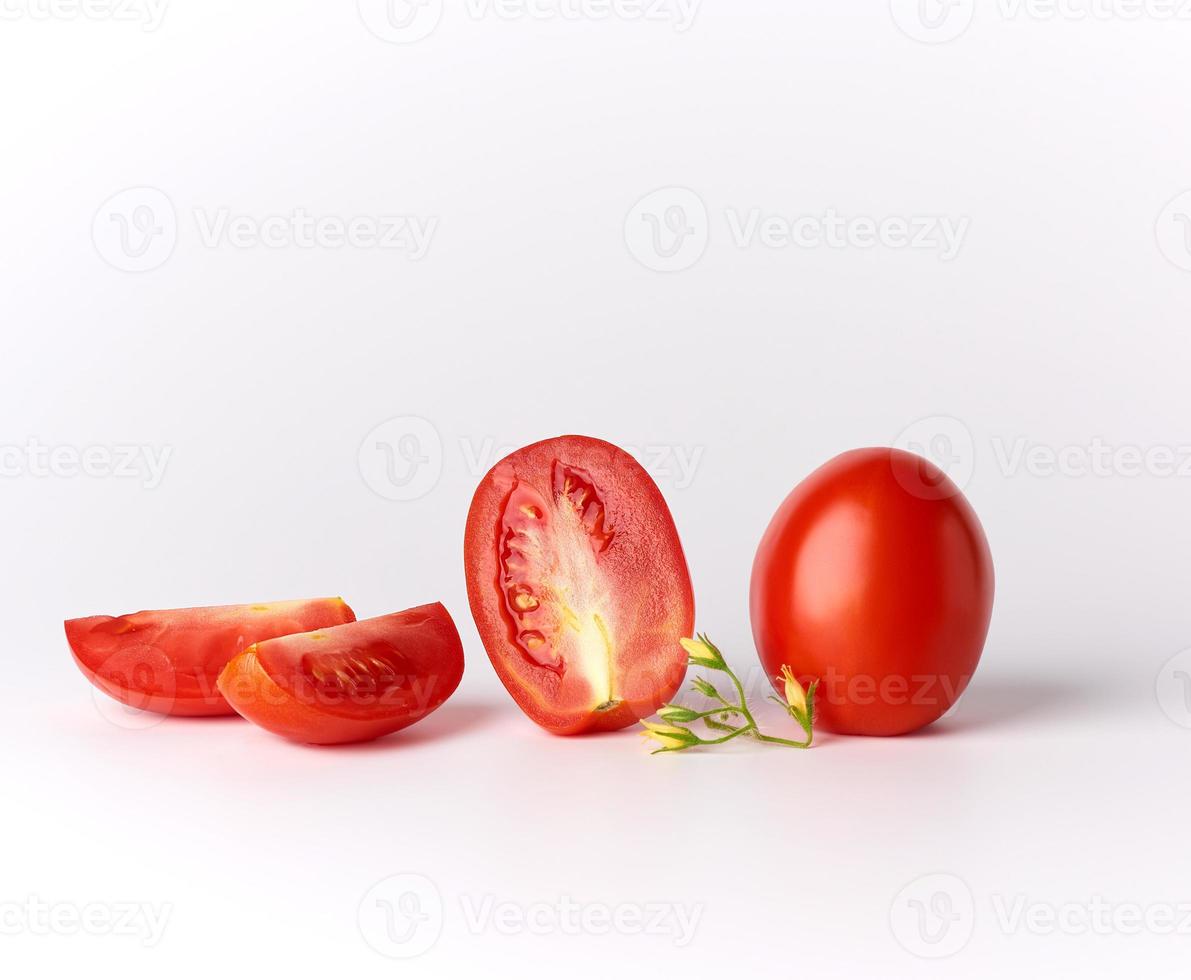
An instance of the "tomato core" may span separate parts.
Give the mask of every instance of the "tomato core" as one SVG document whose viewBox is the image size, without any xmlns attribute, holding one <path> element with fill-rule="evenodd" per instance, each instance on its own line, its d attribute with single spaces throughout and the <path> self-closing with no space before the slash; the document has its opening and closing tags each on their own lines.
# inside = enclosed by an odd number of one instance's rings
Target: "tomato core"
<svg viewBox="0 0 1191 980">
<path fill-rule="evenodd" d="M 593 707 L 606 709 L 617 704 L 612 666 L 615 646 L 610 624 L 613 618 L 610 587 L 598 558 L 611 545 L 616 533 L 608 525 L 605 504 L 589 473 L 555 460 L 551 483 L 553 493 L 547 497 L 528 484 L 516 482 L 503 508 L 500 536 L 500 585 L 504 598 L 504 614 L 512 640 L 529 661 L 561 675 L 571 670 L 582 674 L 591 687 Z"/>
</svg>

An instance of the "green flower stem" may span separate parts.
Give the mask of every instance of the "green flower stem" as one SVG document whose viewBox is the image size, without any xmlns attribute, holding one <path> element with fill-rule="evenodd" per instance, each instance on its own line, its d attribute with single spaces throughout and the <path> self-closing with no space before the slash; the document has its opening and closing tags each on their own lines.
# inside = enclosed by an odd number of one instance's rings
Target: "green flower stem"
<svg viewBox="0 0 1191 980">
<path fill-rule="evenodd" d="M 813 742 L 814 697 L 817 680 L 805 694 L 797 689 L 799 684 L 787 666 L 778 681 L 785 680 L 790 703 L 777 698 L 771 698 L 785 708 L 807 735 L 804 741 L 783 738 L 762 733 L 749 707 L 743 684 L 727 664 L 720 652 L 705 635 L 700 635 L 698 641 L 683 639 L 682 644 L 691 656 L 687 665 L 722 671 L 730 678 L 739 699 L 739 704 L 730 703 L 709 681 L 697 677 L 692 689 L 720 702 L 718 706 L 700 711 L 673 704 L 663 709 L 662 716 L 665 720 L 665 709 L 677 709 L 686 715 L 680 721 L 681 726 L 702 720 L 708 729 L 725 733 L 715 738 L 704 738 L 688 728 L 681 727 L 683 744 L 667 745 L 664 740 L 675 737 L 660 731 L 652 731 L 650 725 L 644 734 L 664 743 L 652 753 L 682 751 L 691 747 L 719 745 L 744 735 L 750 735 L 761 742 L 801 749 L 809 748 Z M 730 725 L 720 719 L 726 715 L 740 715 L 744 723 L 738 726 Z"/>
<path fill-rule="evenodd" d="M 755 731 L 754 734 L 759 740 L 775 744 L 780 744 L 804 749 L 810 747 L 811 743 L 811 739 L 810 735 L 805 741 L 800 742 L 763 734 L 759 731 Z"/>
<path fill-rule="evenodd" d="M 717 707 L 696 713 L 698 718 L 712 717 L 728 713 L 739 714 L 743 713 L 738 706 L 730 705 L 721 707 Z"/>
</svg>

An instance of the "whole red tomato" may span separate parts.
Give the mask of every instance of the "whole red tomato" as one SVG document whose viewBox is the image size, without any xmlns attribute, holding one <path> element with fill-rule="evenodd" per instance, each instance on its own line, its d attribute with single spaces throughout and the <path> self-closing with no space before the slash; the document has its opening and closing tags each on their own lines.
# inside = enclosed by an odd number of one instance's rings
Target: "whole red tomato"
<svg viewBox="0 0 1191 980">
<path fill-rule="evenodd" d="M 941 717 L 964 690 L 976 668 L 986 638 L 993 602 L 994 572 L 986 537 L 973 509 L 956 486 L 931 462 L 898 449 L 870 448 L 843 453 L 809 475 L 781 504 L 762 538 L 753 566 L 750 599 L 752 629 L 762 664 L 772 680 L 787 663 L 804 683 L 819 678 L 815 715 L 824 729 L 845 734 L 894 735 L 915 731 Z"/>
</svg>

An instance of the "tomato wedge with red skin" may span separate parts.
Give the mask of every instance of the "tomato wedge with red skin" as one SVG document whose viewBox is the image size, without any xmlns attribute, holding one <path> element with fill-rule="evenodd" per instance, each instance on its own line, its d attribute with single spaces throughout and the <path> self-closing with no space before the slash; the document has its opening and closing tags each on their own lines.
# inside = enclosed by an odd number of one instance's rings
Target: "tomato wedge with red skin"
<svg viewBox="0 0 1191 980">
<path fill-rule="evenodd" d="M 481 481 L 470 506 L 465 535 L 465 566 L 470 607 L 485 648 L 503 684 L 523 711 L 534 721 L 556 735 L 620 729 L 652 714 L 675 694 L 686 672 L 686 655 L 678 641 L 692 634 L 695 606 L 688 570 L 673 519 L 657 486 L 635 458 L 608 442 L 573 434 L 543 441 L 516 451 L 498 462 Z"/>
<path fill-rule="evenodd" d="M 185 716 L 231 715 L 235 713 L 217 689 L 216 678 L 233 656 L 260 640 L 354 621 L 354 613 L 340 597 L 249 604 L 147 611 L 118 616 L 93 616 L 65 621 L 65 631 L 73 657 L 85 676 L 108 695 L 131 706 L 158 713 Z"/>
<path fill-rule="evenodd" d="M 286 739 L 309 744 L 335 744 L 370 740 L 395 732 L 420 720 L 441 705 L 456 689 L 463 674 L 464 658 L 460 637 L 446 608 L 437 602 L 388 615 L 329 628 L 266 640 L 252 646 L 228 663 L 217 683 L 229 703 L 245 718 Z"/>
<path fill-rule="evenodd" d="M 872 448 L 843 453 L 811 474 L 783 501 L 763 536 L 753 566 L 750 601 L 754 639 L 765 671 L 772 680 L 788 664 L 804 684 L 817 677 L 816 722 L 826 730 L 845 734 L 896 735 L 916 731 L 941 717 L 962 693 L 976 669 L 985 643 L 993 605 L 994 571 L 988 543 L 977 516 L 959 489 L 932 462 L 898 449 Z"/>
</svg>

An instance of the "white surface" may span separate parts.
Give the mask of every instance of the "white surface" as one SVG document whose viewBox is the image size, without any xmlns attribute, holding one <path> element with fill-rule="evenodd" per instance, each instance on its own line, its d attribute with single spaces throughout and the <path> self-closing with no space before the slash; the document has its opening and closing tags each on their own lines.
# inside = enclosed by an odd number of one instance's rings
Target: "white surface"
<svg viewBox="0 0 1191 980">
<path fill-rule="evenodd" d="M 1188 959 L 1191 935 L 1163 935 L 1162 908 L 1191 902 L 1186 826 L 1191 717 L 1172 656 L 1189 646 L 1187 476 L 1164 475 L 1163 453 L 1186 457 L 1191 249 L 1185 249 L 1191 145 L 1186 119 L 1191 23 L 1095 4 L 1110 15 L 1043 17 L 981 2 L 965 32 L 967 5 L 919 42 L 911 5 L 705 1 L 687 31 L 670 22 L 483 16 L 450 1 L 430 35 L 403 45 L 377 39 L 351 4 L 175 2 L 152 32 L 130 22 L 20 16 L 0 22 L 0 246 L 4 384 L 0 389 L 3 549 L 6 803 L 0 815 L 0 962 L 9 977 L 75 970 L 93 978 L 238 974 L 487 976 L 726 975 L 738 966 L 800 976 L 1170 975 Z M 658 475 L 686 544 L 703 628 L 748 667 L 747 573 L 769 514 L 794 483 L 839 450 L 898 439 L 943 449 L 987 528 L 999 575 L 992 634 L 973 687 L 953 715 L 919 738 L 826 739 L 809 754 L 774 749 L 651 758 L 633 734 L 563 742 L 536 731 L 499 688 L 467 614 L 460 553 L 466 503 L 495 451 L 569 430 L 666 453 Z M 138 731 L 112 724 L 69 659 L 59 625 L 68 615 L 341 593 L 365 616 L 440 598 L 454 613 L 467 645 L 468 669 L 457 697 L 405 736 L 345 751 L 297 749 L 236 721 L 170 721 Z M 202 233 L 226 211 L 251 231 L 272 215 L 416 216 L 429 249 L 206 246 Z M 733 223 L 759 217 L 841 216 L 965 229 L 958 253 L 880 245 L 815 246 L 734 245 Z M 65 474 L 37 476 L 28 440 L 50 447 L 132 447 L 170 452 L 162 480 Z M 169 913 L 158 941 L 38 927 L 30 900 L 96 915 L 132 904 Z M 600 912 L 668 902 L 700 913 L 689 944 L 667 934 L 600 933 Z M 374 910 L 409 893 L 444 911 L 397 952 L 430 946 L 418 959 L 386 960 Z M 153 206 L 150 250 L 121 254 L 113 214 Z M 650 254 L 649 221 L 687 205 L 679 248 Z M 938 945 L 918 940 L 914 899 L 957 917 Z M 388 479 L 378 442 L 428 458 L 407 483 Z M 1070 933 L 1097 899 L 1119 916 L 1108 935 Z M 1128 453 L 1092 468 L 1097 445 L 1159 449 L 1135 476 Z M 542 935 L 467 918 L 531 910 Z M 1036 918 L 1002 923 L 1024 905 L 1066 916 L 1049 934 Z M 568 901 L 588 916 L 578 934 L 556 915 Z M 1132 935 L 1128 904 L 1151 907 L 1151 925 Z M 957 947 L 945 963 L 919 956 Z"/>
</svg>

